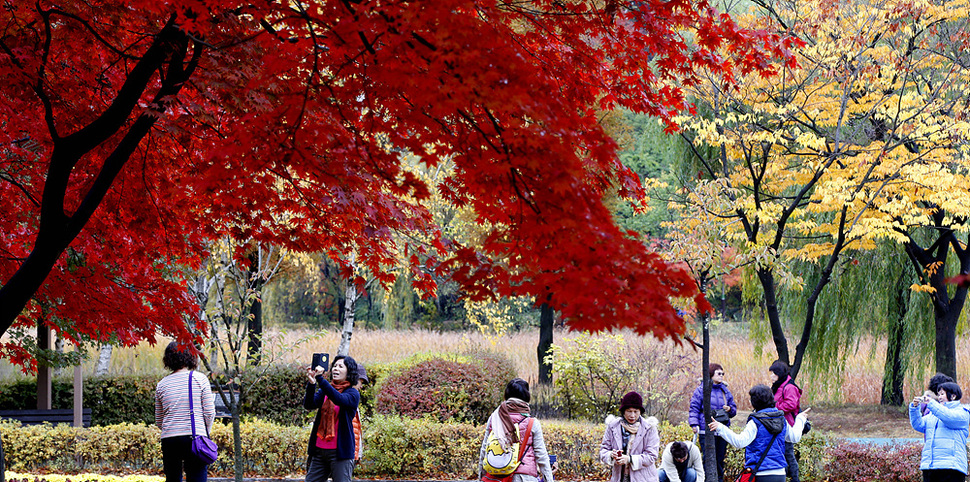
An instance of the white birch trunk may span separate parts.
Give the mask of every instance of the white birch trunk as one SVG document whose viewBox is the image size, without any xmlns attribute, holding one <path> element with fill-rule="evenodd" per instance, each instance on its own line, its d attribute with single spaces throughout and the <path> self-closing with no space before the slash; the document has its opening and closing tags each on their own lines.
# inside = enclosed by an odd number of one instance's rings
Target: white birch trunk
<svg viewBox="0 0 970 482">
<path fill-rule="evenodd" d="M 210 322 L 206 308 L 209 301 L 211 291 L 221 273 L 213 275 L 209 273 L 205 268 L 199 273 L 198 273 L 194 282 L 190 284 L 188 290 L 196 299 L 199 305 L 199 319 L 209 322 L 210 334 L 210 352 L 208 358 L 211 370 L 215 371 L 218 364 L 218 356 L 217 349 L 212 341 L 218 339 L 218 328 L 215 323 Z M 198 328 L 193 324 L 192 329 L 194 330 Z M 208 264 L 212 264 L 210 259 Z M 219 300 L 218 295 L 215 299 Z"/>
<path fill-rule="evenodd" d="M 359 297 L 356 286 L 353 280 L 349 280 L 347 285 L 344 314 L 343 330 L 340 344 L 337 351 L 337 356 L 347 356 L 349 353 L 349 348 L 354 329 L 355 317 L 355 308 L 356 302 Z"/>
<path fill-rule="evenodd" d="M 95 371 L 95 377 L 107 375 L 110 368 L 111 357 L 113 350 L 113 346 L 109 344 L 106 344 L 101 346 L 98 360 Z"/>
<path fill-rule="evenodd" d="M 64 353 L 63 345 L 63 341 L 61 337 L 57 335 L 57 337 L 54 341 L 54 350 L 59 354 Z M 54 376 L 60 377 L 63 372 L 63 367 L 58 367 L 53 370 Z"/>
</svg>

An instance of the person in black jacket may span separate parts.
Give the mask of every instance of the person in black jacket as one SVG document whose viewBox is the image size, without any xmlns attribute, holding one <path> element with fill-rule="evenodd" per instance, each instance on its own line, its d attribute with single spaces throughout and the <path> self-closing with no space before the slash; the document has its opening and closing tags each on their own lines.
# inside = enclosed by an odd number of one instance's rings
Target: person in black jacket
<svg viewBox="0 0 970 482">
<path fill-rule="evenodd" d="M 318 410 L 308 442 L 308 463 L 306 482 L 326 482 L 329 477 L 335 482 L 350 482 L 354 468 L 355 450 L 355 441 L 352 423 L 360 402 L 360 395 L 355 386 L 358 380 L 358 365 L 352 357 L 338 356 L 334 360 L 330 374 L 332 379 L 329 383 L 323 376 L 326 372 L 320 367 L 310 367 L 307 371 L 308 382 L 304 400 L 304 408 L 311 410 Z"/>
</svg>

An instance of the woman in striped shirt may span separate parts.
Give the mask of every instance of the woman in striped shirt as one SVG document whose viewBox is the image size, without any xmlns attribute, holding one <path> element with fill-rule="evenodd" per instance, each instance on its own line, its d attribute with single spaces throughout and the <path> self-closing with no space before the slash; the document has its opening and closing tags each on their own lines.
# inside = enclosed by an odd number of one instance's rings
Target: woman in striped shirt
<svg viewBox="0 0 970 482">
<path fill-rule="evenodd" d="M 164 471 L 167 482 L 181 482 L 183 470 L 187 482 L 207 482 L 207 465 L 200 464 L 190 453 L 191 438 L 193 431 L 190 414 L 194 412 L 195 431 L 197 435 L 208 434 L 211 429 L 215 413 L 214 400 L 209 381 L 205 375 L 193 372 L 197 366 L 197 358 L 191 351 L 181 349 L 174 340 L 166 348 L 163 358 L 164 366 L 174 372 L 161 380 L 157 385 L 155 395 L 155 420 L 160 429 Z M 190 412 L 189 391 L 190 379 L 192 384 L 192 412 Z"/>
</svg>

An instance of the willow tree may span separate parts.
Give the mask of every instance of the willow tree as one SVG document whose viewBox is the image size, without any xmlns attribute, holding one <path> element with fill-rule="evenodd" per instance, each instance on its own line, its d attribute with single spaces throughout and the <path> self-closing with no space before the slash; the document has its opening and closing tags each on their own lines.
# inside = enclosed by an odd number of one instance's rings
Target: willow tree
<svg viewBox="0 0 970 482">
<path fill-rule="evenodd" d="M 817 392 L 826 392 L 831 396 L 838 396 L 845 380 L 852 379 L 846 371 L 848 357 L 865 348 L 864 340 L 886 339 L 885 353 L 878 353 L 879 343 L 868 344 L 870 352 L 861 354 L 873 357 L 884 356 L 881 398 L 881 404 L 901 406 L 904 402 L 903 391 L 905 378 L 924 375 L 926 367 L 923 362 L 933 351 L 932 314 L 923 308 L 927 294 L 911 290 L 910 285 L 917 281 L 906 258 L 898 255 L 898 245 L 890 241 L 881 241 L 874 249 L 847 252 L 833 273 L 831 284 L 821 295 L 816 313 L 815 324 L 807 355 L 813 362 L 805 368 L 815 382 L 813 386 Z M 808 293 L 798 290 L 785 293 L 780 309 L 783 317 L 796 317 L 802 314 Z M 819 277 L 819 265 L 804 261 L 796 268 L 810 285 Z"/>
</svg>

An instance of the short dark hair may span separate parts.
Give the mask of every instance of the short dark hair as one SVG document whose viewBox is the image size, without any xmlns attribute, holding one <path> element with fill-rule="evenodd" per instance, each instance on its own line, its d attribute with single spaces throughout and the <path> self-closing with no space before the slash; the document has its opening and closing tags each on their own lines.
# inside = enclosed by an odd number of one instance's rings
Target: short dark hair
<svg viewBox="0 0 970 482">
<path fill-rule="evenodd" d="M 670 452 L 674 459 L 682 459 L 688 456 L 688 450 L 687 446 L 684 442 L 678 441 L 672 443 L 671 447 Z"/>
<path fill-rule="evenodd" d="M 519 378 L 515 378 L 508 382 L 504 392 L 504 399 L 507 400 L 511 398 L 517 398 L 522 400 L 527 403 L 529 403 L 531 399 L 530 391 L 528 382 L 526 380 Z"/>
<path fill-rule="evenodd" d="M 774 381 L 771 386 L 771 390 L 773 393 L 778 391 L 782 384 L 784 384 L 790 375 L 790 366 L 785 361 L 777 360 L 769 366 L 769 371 L 773 373 L 777 376 L 777 380 Z"/>
<path fill-rule="evenodd" d="M 934 394 L 938 392 L 941 384 L 949 382 L 955 382 L 955 380 L 949 376 L 945 374 L 938 372 L 929 379 L 928 389 L 934 393 Z"/>
<path fill-rule="evenodd" d="M 716 363 L 710 363 L 709 366 L 709 377 L 713 377 L 716 371 L 721 370 L 723 373 L 723 368 L 720 364 Z"/>
<path fill-rule="evenodd" d="M 177 341 L 171 341 L 166 348 L 163 357 L 163 362 L 164 366 L 174 372 L 184 368 L 188 368 L 194 371 L 198 365 L 198 357 L 188 349 L 182 349 Z"/>
<path fill-rule="evenodd" d="M 768 369 L 772 372 L 783 382 L 790 374 L 790 366 L 785 362 L 781 360 L 775 360 Z"/>
<path fill-rule="evenodd" d="M 757 411 L 762 409 L 775 407 L 775 401 L 774 396 L 770 388 L 762 384 L 760 384 L 751 388 L 749 391 L 750 400 L 753 408 Z"/>
<path fill-rule="evenodd" d="M 950 401 L 960 400 L 962 397 L 962 391 L 958 384 L 952 381 L 940 384 L 937 391 L 942 390 L 947 394 L 947 400 Z"/>
<path fill-rule="evenodd" d="M 349 382 L 351 387 L 356 386 L 359 379 L 359 366 L 355 360 L 351 357 L 342 355 L 334 358 L 333 362 L 334 364 L 338 361 L 343 360 L 346 367 L 347 368 L 346 381 Z M 331 374 L 332 372 L 332 364 L 331 366 Z"/>
</svg>

